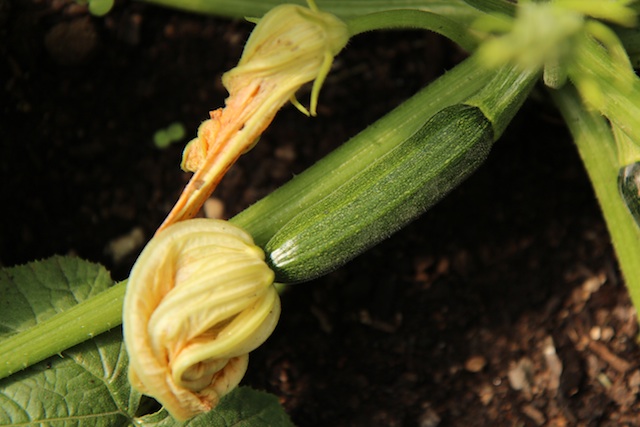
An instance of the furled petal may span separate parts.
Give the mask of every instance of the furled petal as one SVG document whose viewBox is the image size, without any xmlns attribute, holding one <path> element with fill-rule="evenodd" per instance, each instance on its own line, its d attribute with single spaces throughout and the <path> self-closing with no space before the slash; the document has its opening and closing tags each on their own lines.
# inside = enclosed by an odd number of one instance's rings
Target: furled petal
<svg viewBox="0 0 640 427">
<path fill-rule="evenodd" d="M 273 285 L 274 275 L 265 262 L 262 250 L 253 244 L 251 237 L 241 229 L 225 221 L 205 219 L 194 219 L 177 223 L 156 234 L 143 251 L 131 272 L 125 297 L 123 326 L 125 341 L 130 359 L 129 375 L 132 385 L 144 393 L 154 397 L 177 419 L 186 419 L 211 409 L 218 403 L 220 397 L 235 387 L 241 380 L 247 368 L 248 353 L 264 342 L 275 328 L 280 312 L 279 297 Z"/>
<path fill-rule="evenodd" d="M 330 69 L 334 57 L 347 43 L 349 36 L 347 25 L 333 15 L 296 5 L 281 5 L 270 10 L 257 24 L 247 42 L 241 58 L 237 66 L 223 75 L 223 83 L 229 92 L 225 107 L 211 112 L 209 119 L 202 123 L 198 131 L 198 136 L 188 143 L 183 154 L 182 169 L 195 173 L 162 225 L 161 229 L 171 224 L 194 216 L 215 188 L 224 174 L 240 155 L 249 150 L 272 121 L 279 109 L 289 101 L 306 114 L 315 116 L 319 91 Z M 309 111 L 295 99 L 295 94 L 301 86 L 314 80 Z"/>
</svg>

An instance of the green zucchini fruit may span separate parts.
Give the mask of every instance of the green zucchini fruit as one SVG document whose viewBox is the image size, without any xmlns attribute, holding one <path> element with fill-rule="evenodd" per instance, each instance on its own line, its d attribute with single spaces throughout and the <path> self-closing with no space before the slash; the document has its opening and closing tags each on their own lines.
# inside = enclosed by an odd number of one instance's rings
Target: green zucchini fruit
<svg viewBox="0 0 640 427">
<path fill-rule="evenodd" d="M 401 228 L 433 205 L 470 175 L 486 159 L 495 138 L 492 125 L 479 108 L 463 104 L 456 104 L 440 111 L 430 118 L 417 132 L 330 193 L 295 216 L 279 229 L 266 244 L 265 250 L 278 283 L 296 283 L 310 280 L 327 273 L 348 261 Z"/>
<path fill-rule="evenodd" d="M 640 162 L 636 162 L 619 169 L 618 184 L 619 191 L 625 204 L 632 215 L 637 225 L 640 226 Z"/>
</svg>

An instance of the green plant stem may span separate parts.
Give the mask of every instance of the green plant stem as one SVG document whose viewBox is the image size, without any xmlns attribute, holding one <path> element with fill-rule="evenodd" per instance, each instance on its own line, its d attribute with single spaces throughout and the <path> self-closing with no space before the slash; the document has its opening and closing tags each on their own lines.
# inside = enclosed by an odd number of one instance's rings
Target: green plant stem
<svg viewBox="0 0 640 427">
<path fill-rule="evenodd" d="M 71 308 L 55 315 L 31 328 L 16 334 L 0 342 L 0 379 L 53 355 L 122 324 L 122 308 L 126 284 L 125 280 L 90 299 Z"/>
<path fill-rule="evenodd" d="M 453 41 L 469 52 L 474 51 L 480 41 L 473 34 L 468 31 L 468 27 L 450 19 L 445 16 L 429 12 L 405 9 L 407 10 L 394 10 L 367 14 L 358 16 L 347 20 L 346 22 L 350 32 L 350 36 L 354 36 L 369 31 L 383 29 L 404 29 L 411 28 L 422 29 L 432 31 L 442 35 Z"/>
<path fill-rule="evenodd" d="M 578 44 L 579 54 L 584 60 L 577 62 L 575 75 L 595 77 L 602 89 L 603 95 L 608 101 L 604 105 L 595 107 L 601 108 L 601 113 L 618 126 L 636 143 L 640 143 L 640 81 L 635 76 L 631 79 L 632 71 L 628 69 L 629 75 L 621 82 L 621 73 L 626 71 L 619 68 L 617 64 L 612 62 L 604 48 L 596 40 L 590 39 L 585 43 Z"/>
<path fill-rule="evenodd" d="M 522 70 L 515 66 L 503 66 L 497 73 L 497 77 L 493 79 L 476 94 L 472 98 L 464 103 L 478 107 L 491 122 L 493 125 L 495 139 L 500 137 L 529 94 L 534 84 L 538 79 L 541 74 L 539 70 Z"/>
<path fill-rule="evenodd" d="M 631 29 L 625 28 L 623 29 L 618 29 L 617 33 L 634 68 L 640 67 L 640 28 L 633 28 Z"/>
<path fill-rule="evenodd" d="M 263 246 L 285 224 L 300 212 L 328 195 L 356 173 L 367 166 L 410 137 L 433 115 L 446 107 L 463 102 L 489 83 L 497 72 L 484 68 L 477 59 L 472 56 L 407 100 L 394 110 L 347 142 L 285 185 L 231 219 L 237 225 L 249 231 L 258 245 Z"/>
<path fill-rule="evenodd" d="M 230 220 L 249 232 L 259 246 L 263 246 L 281 227 L 302 210 L 324 197 L 372 162 L 411 136 L 434 114 L 445 107 L 462 102 L 486 85 L 496 73 L 483 67 L 472 56 L 451 70 L 352 139 L 282 187 Z M 13 335 L 0 343 L 0 378 L 66 349 L 104 331 L 121 324 L 122 306 L 126 284 L 120 283 L 101 294 L 49 319 L 24 332 Z"/>
<path fill-rule="evenodd" d="M 463 0 L 316 0 L 317 7 L 322 11 L 334 14 L 342 19 L 346 19 L 366 14 L 397 9 L 410 9 L 427 11 L 446 16 L 455 21 L 462 24 L 468 24 L 477 16 L 478 10 L 468 5 Z M 140 0 L 148 3 L 203 14 L 222 16 L 231 18 L 260 17 L 274 7 L 283 4 L 292 4 L 307 5 L 306 0 Z"/>
<path fill-rule="evenodd" d="M 635 307 L 640 307 L 640 230 L 636 225 L 632 216 L 619 193 L 617 183 L 619 168 L 617 158 L 616 145 L 612 131 L 607 121 L 598 113 L 587 111 L 575 91 L 571 87 L 551 92 L 555 102 L 566 122 L 583 161 L 603 213 L 630 297 Z"/>
<path fill-rule="evenodd" d="M 475 8 L 486 13 L 497 13 L 502 14 L 513 17 L 516 11 L 516 4 L 505 0 L 465 0 L 466 3 Z"/>
</svg>

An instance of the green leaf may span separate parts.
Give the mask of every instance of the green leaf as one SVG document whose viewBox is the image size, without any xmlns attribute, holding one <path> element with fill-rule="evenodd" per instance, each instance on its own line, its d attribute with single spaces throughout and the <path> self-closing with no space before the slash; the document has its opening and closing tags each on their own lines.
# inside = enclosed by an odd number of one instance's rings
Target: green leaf
<svg viewBox="0 0 640 427">
<path fill-rule="evenodd" d="M 127 359 L 120 331 L 114 330 L 86 342 L 10 377 L 0 381 L 0 426 L 29 426 L 33 425 L 66 426 L 122 426 L 129 425 L 139 405 L 141 395 L 130 388 L 126 375 Z"/>
<path fill-rule="evenodd" d="M 51 425 L 124 425 L 137 408 L 140 401 L 140 394 L 131 390 L 126 377 L 127 358 L 119 328 L 75 347 L 10 377 L 0 381 L 0 425 L 38 425 L 45 422 Z M 30 329 L 81 302 L 97 295 L 109 288 L 113 283 L 107 270 L 103 267 L 77 258 L 56 256 L 43 261 L 37 261 L 25 265 L 0 270 L 0 303 L 2 314 L 0 321 L 0 338 L 6 338 L 17 333 Z M 25 355 L 20 351 L 16 351 L 18 357 L 22 357 L 26 360 L 33 356 L 27 347 Z"/>
<path fill-rule="evenodd" d="M 0 270 L 0 375 L 0 379 L 62 351 L 101 333 L 120 323 L 122 298 L 119 294 L 114 294 L 118 287 L 114 286 L 109 274 L 102 266 L 70 257 L 61 257 L 57 256 L 43 261 L 33 262 L 26 265 Z M 80 303 L 86 301 L 96 301 L 98 304 L 88 306 Z"/>
<path fill-rule="evenodd" d="M 242 427 L 257 427 L 274 426 L 283 427 L 294 426 L 275 396 L 267 393 L 254 390 L 248 387 L 239 387 L 224 397 L 215 410 L 184 422 L 179 422 L 170 417 L 167 412 L 163 410 L 157 413 L 135 419 L 135 426 L 146 427 Z"/>
</svg>

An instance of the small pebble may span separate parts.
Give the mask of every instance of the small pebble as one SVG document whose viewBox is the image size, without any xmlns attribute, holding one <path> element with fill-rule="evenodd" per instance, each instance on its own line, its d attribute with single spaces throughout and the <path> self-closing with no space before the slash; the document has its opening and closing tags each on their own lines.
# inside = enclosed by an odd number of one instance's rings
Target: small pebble
<svg viewBox="0 0 640 427">
<path fill-rule="evenodd" d="M 441 419 L 437 413 L 431 406 L 427 404 L 423 404 L 424 409 L 418 420 L 418 425 L 421 427 L 436 427 L 440 425 Z"/>
<path fill-rule="evenodd" d="M 606 342 L 610 341 L 614 336 L 615 334 L 614 328 L 608 326 L 601 329 L 601 333 L 600 340 Z"/>
<path fill-rule="evenodd" d="M 275 153 L 274 153 L 276 158 L 289 162 L 293 162 L 296 158 L 296 154 L 295 150 L 292 146 L 288 145 L 276 148 Z"/>
<path fill-rule="evenodd" d="M 225 208 L 224 204 L 220 199 L 214 198 L 210 198 L 205 201 L 203 208 L 204 210 L 204 214 L 206 218 L 215 219 L 222 219 L 224 216 L 224 208 Z"/>
<path fill-rule="evenodd" d="M 109 254 L 110 254 L 115 264 L 119 263 L 130 254 L 143 245 L 145 239 L 143 230 L 139 227 L 135 227 L 128 233 L 109 242 L 105 250 Z"/>
<path fill-rule="evenodd" d="M 529 358 L 523 358 L 509 370 L 508 375 L 509 383 L 512 389 L 522 391 L 526 394 L 530 394 L 533 384 L 533 364 Z"/>
<path fill-rule="evenodd" d="M 546 420 L 544 414 L 538 409 L 531 405 L 526 405 L 522 408 L 522 412 L 532 420 L 537 426 L 541 426 L 545 424 Z"/>
<path fill-rule="evenodd" d="M 557 391 L 560 385 L 560 380 L 563 369 L 563 364 L 556 351 L 555 345 L 551 336 L 547 336 L 543 342 L 543 353 L 547 367 L 548 373 L 549 374 L 547 388 L 553 392 Z"/>
<path fill-rule="evenodd" d="M 493 387 L 489 384 L 484 384 L 480 389 L 478 392 L 478 396 L 481 402 L 484 406 L 487 406 L 492 400 L 495 394 L 494 391 L 494 387 Z"/>
<path fill-rule="evenodd" d="M 483 356 L 479 355 L 475 355 L 470 357 L 465 363 L 465 369 L 470 372 L 476 373 L 482 371 L 486 365 L 487 361 Z"/>
</svg>

